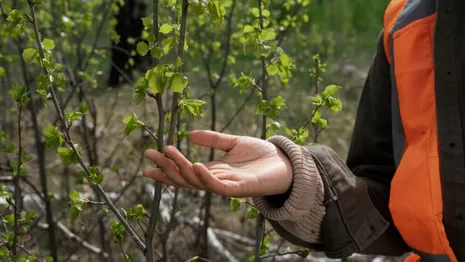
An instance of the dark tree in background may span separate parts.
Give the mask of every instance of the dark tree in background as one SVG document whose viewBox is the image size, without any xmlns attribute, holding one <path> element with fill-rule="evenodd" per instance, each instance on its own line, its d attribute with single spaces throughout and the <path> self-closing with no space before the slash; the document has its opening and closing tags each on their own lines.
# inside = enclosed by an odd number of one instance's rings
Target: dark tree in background
<svg viewBox="0 0 465 262">
<path fill-rule="evenodd" d="M 120 10 L 116 16 L 117 23 L 115 27 L 115 31 L 119 36 L 119 41 L 112 41 L 112 61 L 110 73 L 108 81 L 108 85 L 112 87 L 118 87 L 120 84 L 128 82 L 128 80 L 132 80 L 132 76 L 131 71 L 140 67 L 143 58 L 137 55 L 133 56 L 134 62 L 133 64 L 129 63 L 128 62 L 131 57 L 131 51 L 135 50 L 135 44 L 130 42 L 126 39 L 131 39 L 139 40 L 144 27 L 141 18 L 146 16 L 146 12 L 147 6 L 144 0 L 125 0 L 124 5 L 120 6 Z"/>
</svg>

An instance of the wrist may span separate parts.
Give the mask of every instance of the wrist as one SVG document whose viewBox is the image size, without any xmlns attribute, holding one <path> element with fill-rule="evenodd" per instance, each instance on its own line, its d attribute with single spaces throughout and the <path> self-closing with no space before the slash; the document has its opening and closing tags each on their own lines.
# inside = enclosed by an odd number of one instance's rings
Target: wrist
<svg viewBox="0 0 465 262">
<path fill-rule="evenodd" d="M 282 175 L 282 181 L 284 190 L 280 193 L 283 194 L 290 193 L 290 192 L 292 188 L 292 184 L 294 177 L 294 170 L 293 166 L 292 161 L 285 151 L 278 146 L 276 144 L 275 146 L 278 151 L 278 155 L 281 160 L 284 164 L 284 168 L 281 177 Z"/>
<path fill-rule="evenodd" d="M 292 175 L 285 171 L 285 176 L 290 177 L 290 185 L 286 193 L 278 195 L 252 198 L 261 213 L 268 219 L 276 221 L 298 221 L 317 209 L 319 214 L 324 215 L 324 209 L 323 203 L 324 199 L 324 191 L 322 179 L 311 156 L 302 146 L 297 145 L 287 138 L 283 136 L 273 136 L 267 140 L 282 150 L 285 154 L 284 161 L 290 161 L 292 168 Z"/>
</svg>

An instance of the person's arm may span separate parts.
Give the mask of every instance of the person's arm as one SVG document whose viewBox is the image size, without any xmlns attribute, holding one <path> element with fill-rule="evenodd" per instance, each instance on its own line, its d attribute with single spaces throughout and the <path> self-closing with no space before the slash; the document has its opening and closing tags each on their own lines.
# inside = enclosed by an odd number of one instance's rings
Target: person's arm
<svg viewBox="0 0 465 262">
<path fill-rule="evenodd" d="M 390 68 L 384 50 L 382 31 L 378 41 L 377 49 L 364 85 L 346 165 L 334 150 L 326 146 L 319 145 L 307 147 L 297 146 L 285 137 L 273 137 L 269 140 L 280 148 L 289 156 L 294 167 L 294 181 L 288 193 L 284 195 L 252 198 L 260 212 L 268 219 L 279 234 L 291 243 L 325 252 L 329 258 L 342 258 L 356 253 L 398 256 L 410 251 L 393 224 L 388 206 L 391 180 L 395 172 L 392 144 L 391 113 L 391 89 Z M 310 190 L 317 190 L 316 194 Z"/>
</svg>

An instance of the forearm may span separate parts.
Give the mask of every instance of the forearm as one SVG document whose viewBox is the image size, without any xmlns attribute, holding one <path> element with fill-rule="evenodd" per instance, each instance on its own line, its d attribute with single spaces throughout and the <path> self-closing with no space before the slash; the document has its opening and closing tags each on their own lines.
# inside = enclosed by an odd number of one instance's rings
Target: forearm
<svg viewBox="0 0 465 262">
<path fill-rule="evenodd" d="M 341 257 L 357 253 L 399 256 L 409 251 L 392 222 L 389 210 L 389 183 L 380 183 L 363 175 L 371 173 L 375 177 L 383 177 L 385 172 L 389 174 L 391 167 L 378 165 L 371 168 L 363 168 L 355 174 L 342 160 L 336 152 L 329 147 L 317 145 L 308 148 L 325 183 L 325 191 L 327 196 L 326 213 L 323 224 L 325 251 L 329 257 Z"/>
<path fill-rule="evenodd" d="M 325 146 L 314 146 L 307 148 L 295 145 L 290 147 L 291 141 L 281 137 L 281 140 L 272 141 L 287 153 L 294 164 L 303 165 L 303 169 L 298 170 L 299 180 L 295 180 L 289 193 L 285 195 L 260 198 L 254 198 L 257 208 L 268 218 L 275 229 L 280 235 L 291 243 L 325 252 L 329 258 L 342 258 L 356 253 L 377 254 L 398 256 L 409 250 L 390 221 L 388 205 L 389 188 L 368 178 L 355 176 L 333 150 Z M 318 193 L 301 191 L 302 188 L 311 188 L 310 183 L 323 185 Z M 290 212 L 292 207 L 296 210 L 302 209 L 303 202 L 310 203 L 309 212 Z M 270 216 L 270 210 L 273 210 L 274 215 Z M 297 152 L 302 155 L 296 157 Z M 308 173 L 301 173 L 304 169 Z M 279 211 L 283 208 L 287 211 Z M 276 214 L 284 214 L 277 217 Z M 302 159 L 305 164 L 301 164 Z"/>
</svg>

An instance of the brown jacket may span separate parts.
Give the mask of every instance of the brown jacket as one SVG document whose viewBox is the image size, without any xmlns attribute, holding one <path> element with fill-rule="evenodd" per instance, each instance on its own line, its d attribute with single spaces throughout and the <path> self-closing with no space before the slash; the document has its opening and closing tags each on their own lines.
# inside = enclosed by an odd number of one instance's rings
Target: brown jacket
<svg viewBox="0 0 465 262">
<path fill-rule="evenodd" d="M 254 198 L 255 204 L 282 237 L 297 245 L 323 251 L 331 258 L 341 258 L 356 253 L 398 256 L 410 251 L 392 222 L 389 206 L 390 183 L 396 171 L 393 152 L 391 114 L 391 82 L 390 67 L 384 50 L 383 33 L 381 32 L 375 54 L 363 89 L 348 157 L 345 163 L 333 149 L 321 145 L 306 147 L 297 146 L 284 137 L 274 137 L 269 140 L 281 148 L 287 153 L 294 165 L 294 182 L 288 193 L 282 195 Z M 448 238 L 458 260 L 465 261 L 465 94 L 465 47 L 465 0 L 443 0 L 436 3 L 436 25 L 434 39 L 434 56 L 436 99 L 439 143 L 440 165 L 444 204 L 444 224 Z M 322 226 L 315 229 L 315 223 Z"/>
</svg>

